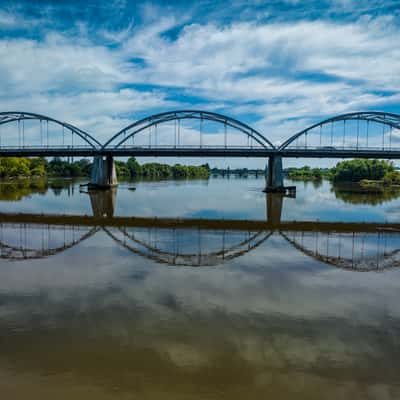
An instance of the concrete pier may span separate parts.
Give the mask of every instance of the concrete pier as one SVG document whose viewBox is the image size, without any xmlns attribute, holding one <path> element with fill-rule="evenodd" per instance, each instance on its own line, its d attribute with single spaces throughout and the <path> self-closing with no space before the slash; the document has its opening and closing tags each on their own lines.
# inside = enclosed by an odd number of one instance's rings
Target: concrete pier
<svg viewBox="0 0 400 400">
<path fill-rule="evenodd" d="M 282 157 L 280 156 L 271 156 L 268 160 L 268 164 L 266 174 L 266 185 L 265 192 L 280 192 L 285 191 L 283 182 L 283 178 Z"/>
<path fill-rule="evenodd" d="M 89 188 L 98 189 L 108 189 L 114 186 L 117 186 L 118 184 L 115 166 L 114 161 L 112 156 L 108 156 L 105 158 L 102 156 L 95 156 L 93 162 L 90 182 L 88 186 Z"/>
<path fill-rule="evenodd" d="M 282 193 L 291 195 L 295 194 L 296 190 L 296 186 L 284 186 L 283 173 L 282 160 L 282 156 L 273 156 L 269 157 L 267 166 L 266 171 L 266 186 L 263 192 L 272 193 Z"/>
</svg>

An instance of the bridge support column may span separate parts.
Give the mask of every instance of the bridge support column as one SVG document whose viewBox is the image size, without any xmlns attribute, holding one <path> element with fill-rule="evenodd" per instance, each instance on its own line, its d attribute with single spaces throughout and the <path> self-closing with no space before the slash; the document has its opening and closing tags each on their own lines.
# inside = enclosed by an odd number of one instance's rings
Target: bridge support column
<svg viewBox="0 0 400 400">
<path fill-rule="evenodd" d="M 285 192 L 285 188 L 283 182 L 283 174 L 282 161 L 282 157 L 274 155 L 274 156 L 269 157 L 266 174 L 266 185 L 265 192 Z"/>
<path fill-rule="evenodd" d="M 95 156 L 93 162 L 90 182 L 88 186 L 93 189 L 108 189 L 114 186 L 118 185 L 117 177 L 116 172 L 114 161 L 112 156 L 107 156 L 104 160 L 104 156 Z"/>
</svg>

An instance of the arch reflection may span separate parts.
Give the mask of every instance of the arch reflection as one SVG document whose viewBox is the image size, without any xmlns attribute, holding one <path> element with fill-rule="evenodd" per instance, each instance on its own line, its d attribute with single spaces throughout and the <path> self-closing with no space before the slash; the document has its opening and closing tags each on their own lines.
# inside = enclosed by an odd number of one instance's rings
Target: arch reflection
<svg viewBox="0 0 400 400">
<path fill-rule="evenodd" d="M 38 259 L 54 256 L 68 250 L 100 232 L 104 233 L 114 242 L 131 253 L 163 265 L 197 267 L 215 267 L 255 251 L 272 236 L 276 239 L 282 238 L 290 247 L 319 262 L 336 268 L 361 272 L 378 271 L 400 267 L 400 224 L 333 223 L 315 222 L 286 222 L 277 223 L 257 221 L 197 220 L 108 217 L 88 217 L 78 216 L 14 215 L 0 214 L 0 258 L 12 261 Z M 271 256 L 267 250 L 265 256 Z"/>
<path fill-rule="evenodd" d="M 280 232 L 281 235 L 294 247 L 302 253 L 314 259 L 337 268 L 362 272 L 371 271 L 379 271 L 400 266 L 400 232 L 380 230 L 376 232 L 347 232 L 343 233 L 333 232 L 328 232 L 322 233 L 317 231 L 305 232 Z"/>
<path fill-rule="evenodd" d="M 141 229 L 124 227 L 113 230 L 103 227 L 104 231 L 116 242 L 129 251 L 162 264 L 177 266 L 190 266 L 194 267 L 222 265 L 225 261 L 232 260 L 254 250 L 272 235 L 272 231 L 261 231 L 257 232 L 245 231 L 210 230 L 190 229 L 157 229 L 151 228 Z"/>
<path fill-rule="evenodd" d="M 101 228 L 97 227 L 85 227 L 77 225 L 45 225 L 20 223 L 8 224 L 0 223 L 0 258 L 14 261 L 46 258 L 63 252 L 82 242 L 95 234 Z"/>
</svg>

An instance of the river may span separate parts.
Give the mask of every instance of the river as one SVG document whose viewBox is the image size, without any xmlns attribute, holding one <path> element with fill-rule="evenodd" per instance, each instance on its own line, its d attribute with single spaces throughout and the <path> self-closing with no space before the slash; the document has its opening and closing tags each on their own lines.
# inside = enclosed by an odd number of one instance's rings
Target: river
<svg viewBox="0 0 400 400">
<path fill-rule="evenodd" d="M 261 399 L 399 399 L 400 341 L 398 335 L 400 324 L 400 198 L 398 193 L 364 194 L 352 188 L 333 188 L 329 182 L 286 182 L 297 187 L 296 197 L 268 196 L 262 192 L 265 182 L 261 179 L 232 177 L 193 181 L 121 182 L 117 190 L 107 193 L 85 193 L 78 181 L 59 180 L 48 183 L 0 183 L 0 386 L 3 399 Z"/>
</svg>

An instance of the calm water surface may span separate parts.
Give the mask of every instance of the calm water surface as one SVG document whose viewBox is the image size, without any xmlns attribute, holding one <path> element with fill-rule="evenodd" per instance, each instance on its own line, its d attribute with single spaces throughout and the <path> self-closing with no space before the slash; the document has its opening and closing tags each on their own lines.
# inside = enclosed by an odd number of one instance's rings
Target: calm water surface
<svg viewBox="0 0 400 400">
<path fill-rule="evenodd" d="M 327 181 L 321 184 L 297 182 L 297 198 L 268 197 L 263 193 L 264 179 L 213 178 L 207 181 L 174 181 L 123 183 L 109 195 L 80 193 L 79 182 L 55 182 L 48 184 L 0 184 L 0 213 L 91 215 L 154 217 L 273 221 L 275 228 L 267 224 L 265 229 L 215 229 L 149 226 L 66 225 L 61 223 L 54 225 L 9 220 L 0 224 L 0 386 L 3 399 L 289 399 L 400 399 L 400 301 L 400 232 L 392 227 L 386 230 L 385 223 L 400 223 L 400 199 L 396 193 L 357 194 L 353 187 L 335 191 Z M 313 221 L 312 229 L 293 226 L 279 229 L 279 221 Z M 349 222 L 338 227 L 320 222 Z"/>
</svg>

